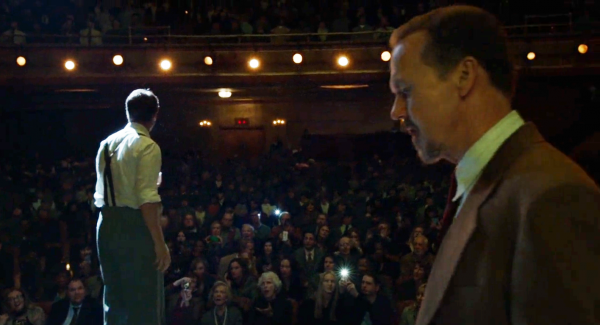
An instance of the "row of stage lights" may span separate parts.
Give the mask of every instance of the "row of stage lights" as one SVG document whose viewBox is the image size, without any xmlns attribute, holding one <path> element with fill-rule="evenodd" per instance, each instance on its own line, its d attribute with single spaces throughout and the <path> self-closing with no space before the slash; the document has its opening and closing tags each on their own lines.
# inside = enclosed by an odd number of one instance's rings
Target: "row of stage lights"
<svg viewBox="0 0 600 325">
<path fill-rule="evenodd" d="M 286 123 L 286 121 L 282 119 L 275 119 L 277 120 L 273 120 L 273 125 L 278 126 L 285 125 Z M 211 127 L 212 125 L 212 123 L 211 122 L 207 120 L 204 120 L 199 123 L 200 128 L 201 127 Z"/>
<path fill-rule="evenodd" d="M 173 66 L 171 59 L 161 59 L 159 62 L 160 69 L 164 71 L 169 71 Z M 337 57 L 336 63 L 341 67 L 347 67 L 350 63 L 350 59 L 345 54 Z M 260 59 L 253 57 L 248 60 L 248 66 L 254 70 L 258 69 L 261 65 Z M 65 60 L 64 66 L 66 70 L 71 71 L 76 68 L 76 61 L 72 59 Z M 121 55 L 115 55 L 112 61 L 115 66 L 121 66 L 124 62 L 124 57 Z M 303 57 L 301 53 L 297 53 L 292 56 L 292 61 L 296 64 L 301 64 L 303 61 Z M 388 62 L 391 58 L 391 54 L 388 50 L 381 53 L 381 61 Z M 16 60 L 17 65 L 22 67 L 26 65 L 27 61 L 24 56 L 19 56 Z M 204 59 L 205 65 L 212 66 L 214 62 L 213 58 L 207 55 Z"/>
<path fill-rule="evenodd" d="M 347 55 L 340 55 L 335 62 L 341 67 L 346 67 L 351 63 Z M 167 59 L 162 59 L 159 63 L 159 67 L 164 71 L 169 71 L 173 65 L 171 60 Z M 255 70 L 259 68 L 261 64 L 260 60 L 254 56 L 248 61 L 248 65 L 251 69 Z M 76 68 L 76 62 L 70 58 L 69 60 L 65 61 L 64 66 L 69 72 Z M 115 55 L 112 61 L 115 66 L 120 66 L 124 64 L 124 59 L 122 55 Z M 296 64 L 301 64 L 303 61 L 303 57 L 301 53 L 297 53 L 292 56 L 292 61 Z M 387 62 L 391 60 L 391 53 L 388 51 L 383 51 L 380 57 L 382 61 Z M 581 54 L 586 54 L 588 51 L 588 46 L 585 44 L 580 44 L 576 50 Z M 22 67 L 26 65 L 27 61 L 25 57 L 19 56 L 16 60 L 17 65 Z M 213 58 L 207 55 L 204 59 L 204 64 L 211 67 L 214 63 Z M 526 58 L 531 61 L 536 58 L 536 52 L 528 52 Z M 229 92 L 229 96 L 220 96 L 226 98 L 230 97 L 231 95 Z"/>
</svg>

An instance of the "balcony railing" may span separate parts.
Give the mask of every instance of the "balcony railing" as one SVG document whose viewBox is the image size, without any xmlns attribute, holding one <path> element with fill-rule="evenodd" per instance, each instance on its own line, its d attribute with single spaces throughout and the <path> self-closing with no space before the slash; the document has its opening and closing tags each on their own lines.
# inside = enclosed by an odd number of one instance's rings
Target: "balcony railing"
<svg viewBox="0 0 600 325">
<path fill-rule="evenodd" d="M 132 28 L 121 30 L 114 30 L 104 35 L 96 35 L 88 33 L 68 35 L 23 34 L 17 33 L 0 35 L 0 47 L 79 47 L 122 46 L 143 47 L 162 46 L 177 47 L 196 46 L 251 45 L 269 46 L 307 44 L 317 45 L 322 44 L 334 45 L 338 44 L 353 45 L 385 45 L 391 34 L 392 30 L 380 30 L 360 32 L 338 33 L 304 33 L 270 34 L 209 35 L 172 35 L 170 27 L 155 27 L 153 28 Z M 505 27 L 507 35 L 511 38 L 561 37 L 583 35 L 588 36 L 600 34 L 600 23 L 575 24 L 569 18 L 566 22 L 529 24 Z M 532 20 L 537 16 L 530 16 L 528 20 Z"/>
</svg>

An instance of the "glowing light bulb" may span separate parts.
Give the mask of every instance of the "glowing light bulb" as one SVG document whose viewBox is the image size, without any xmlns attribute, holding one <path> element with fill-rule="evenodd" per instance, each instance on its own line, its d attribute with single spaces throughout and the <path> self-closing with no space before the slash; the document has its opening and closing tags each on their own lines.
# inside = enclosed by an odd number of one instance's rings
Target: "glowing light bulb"
<svg viewBox="0 0 600 325">
<path fill-rule="evenodd" d="M 578 52 L 581 54 L 583 54 L 587 53 L 588 49 L 588 46 L 585 44 L 580 44 L 578 47 Z"/>
<path fill-rule="evenodd" d="M 257 69 L 260 65 L 260 61 L 257 59 L 254 58 L 250 60 L 249 63 L 250 68 L 255 69 Z"/>
<path fill-rule="evenodd" d="M 527 59 L 530 60 L 534 60 L 536 58 L 536 54 L 533 52 L 529 52 L 527 55 Z"/>
<path fill-rule="evenodd" d="M 115 55 L 113 58 L 113 63 L 117 66 L 119 66 L 123 64 L 124 60 L 122 56 L 120 55 Z"/>
<path fill-rule="evenodd" d="M 21 66 L 21 67 L 26 65 L 26 61 L 25 57 L 21 56 L 19 56 L 16 60 L 17 65 Z"/>
<path fill-rule="evenodd" d="M 210 56 L 206 56 L 204 59 L 204 63 L 209 66 L 213 64 L 213 60 Z"/>
<path fill-rule="evenodd" d="M 165 59 L 160 62 L 160 66 L 162 70 L 167 71 L 171 69 L 172 65 L 171 61 L 167 59 Z"/>
<path fill-rule="evenodd" d="M 347 57 L 346 56 L 342 56 L 338 58 L 338 64 L 343 67 L 346 67 L 349 63 L 349 61 Z"/>
<path fill-rule="evenodd" d="M 381 60 L 385 62 L 388 62 L 391 58 L 391 53 L 389 51 L 385 51 L 381 53 Z"/>
<path fill-rule="evenodd" d="M 71 60 L 69 60 L 65 62 L 65 68 L 70 71 L 74 69 L 75 67 L 75 62 Z"/>
<path fill-rule="evenodd" d="M 297 54 L 294 54 L 293 58 L 293 62 L 297 64 L 300 64 L 303 60 L 303 56 L 299 53 L 295 53 Z"/>
</svg>

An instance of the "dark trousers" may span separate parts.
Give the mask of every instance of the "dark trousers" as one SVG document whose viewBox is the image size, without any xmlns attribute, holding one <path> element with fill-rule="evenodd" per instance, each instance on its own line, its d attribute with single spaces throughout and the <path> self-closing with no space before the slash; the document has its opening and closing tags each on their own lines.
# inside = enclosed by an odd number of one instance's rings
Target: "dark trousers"
<svg viewBox="0 0 600 325">
<path fill-rule="evenodd" d="M 157 270 L 154 264 L 156 257 L 153 240 L 144 220 L 140 210 L 122 207 L 104 207 L 97 224 L 97 241 L 98 253 L 104 285 L 104 313 L 105 325 L 165 325 L 164 281 L 163 274 Z"/>
</svg>

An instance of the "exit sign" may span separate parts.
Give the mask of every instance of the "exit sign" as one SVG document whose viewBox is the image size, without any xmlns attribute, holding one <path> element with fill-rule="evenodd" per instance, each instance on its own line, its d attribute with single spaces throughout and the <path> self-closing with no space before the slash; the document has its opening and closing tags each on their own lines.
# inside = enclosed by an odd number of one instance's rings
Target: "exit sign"
<svg viewBox="0 0 600 325">
<path fill-rule="evenodd" d="M 238 126 L 248 126 L 249 124 L 249 120 L 246 118 L 236 118 L 235 121 L 235 125 Z"/>
</svg>

